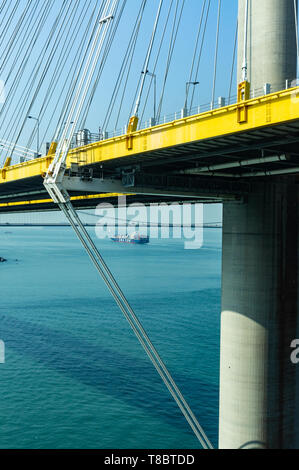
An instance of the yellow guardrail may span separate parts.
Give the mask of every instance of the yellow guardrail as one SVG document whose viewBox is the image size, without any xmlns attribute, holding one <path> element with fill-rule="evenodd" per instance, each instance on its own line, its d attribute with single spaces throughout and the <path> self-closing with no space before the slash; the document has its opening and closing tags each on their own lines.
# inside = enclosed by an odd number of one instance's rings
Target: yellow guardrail
<svg viewBox="0 0 299 470">
<path fill-rule="evenodd" d="M 80 165 L 89 165 L 140 154 L 144 154 L 140 157 L 145 160 L 147 152 L 183 145 L 204 139 L 211 139 L 264 127 L 271 126 L 299 119 L 299 86 L 234 104 L 156 126 L 136 131 L 127 135 L 112 138 L 70 150 L 67 159 L 68 167 L 76 157 Z M 45 174 L 54 156 L 50 155 L 15 165 L 3 167 L 0 171 L 0 195 L 1 193 L 1 184 L 11 182 Z M 84 153 L 84 158 L 79 157 Z"/>
</svg>

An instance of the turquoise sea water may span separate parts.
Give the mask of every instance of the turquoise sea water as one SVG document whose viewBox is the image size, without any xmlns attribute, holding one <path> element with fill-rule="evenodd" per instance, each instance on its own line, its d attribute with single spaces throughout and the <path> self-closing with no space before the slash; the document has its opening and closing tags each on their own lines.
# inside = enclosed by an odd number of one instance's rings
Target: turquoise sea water
<svg viewBox="0 0 299 470">
<path fill-rule="evenodd" d="M 5 363 L 0 365 L 0 448 L 37 449 L 41 448 L 157 449 L 190 449 L 200 447 L 199 443 L 124 319 L 73 233 L 68 227 L 2 228 L 0 230 L 0 255 L 8 259 L 7 263 L 0 264 L 1 286 L 0 325 L 0 337 L 5 343 L 6 352 Z M 221 229 L 206 229 L 204 233 L 204 246 L 198 250 L 185 250 L 182 240 L 151 240 L 150 245 L 140 246 L 96 240 L 104 257 L 181 390 L 212 442 L 217 446 L 219 361 L 221 252 Z"/>
</svg>

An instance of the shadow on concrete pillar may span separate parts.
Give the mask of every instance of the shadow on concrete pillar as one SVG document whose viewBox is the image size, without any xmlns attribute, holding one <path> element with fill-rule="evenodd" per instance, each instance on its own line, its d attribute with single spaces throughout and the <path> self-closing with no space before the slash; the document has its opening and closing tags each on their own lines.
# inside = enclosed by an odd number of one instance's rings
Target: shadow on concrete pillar
<svg viewBox="0 0 299 470">
<path fill-rule="evenodd" d="M 299 374 L 299 366 L 291 362 L 291 343 L 294 338 L 298 338 L 298 292 L 299 198 L 298 185 L 295 180 L 288 180 L 255 184 L 252 189 L 252 193 L 244 205 L 224 204 L 223 246 L 223 269 L 221 333 L 220 398 L 219 448 L 298 448 L 299 424 L 297 413 Z"/>
</svg>

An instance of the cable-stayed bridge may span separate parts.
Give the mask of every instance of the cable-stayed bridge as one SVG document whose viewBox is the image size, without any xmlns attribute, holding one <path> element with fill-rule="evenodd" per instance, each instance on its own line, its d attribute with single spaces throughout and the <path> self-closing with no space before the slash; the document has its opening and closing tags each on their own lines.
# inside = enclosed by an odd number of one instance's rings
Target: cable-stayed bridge
<svg viewBox="0 0 299 470">
<path fill-rule="evenodd" d="M 89 143 L 69 150 L 67 161 L 66 186 L 78 207 L 93 207 L 100 202 L 104 193 L 114 193 L 138 194 L 138 200 L 152 200 L 152 195 L 158 200 L 176 200 L 193 199 L 207 202 L 211 201 L 240 200 L 248 194 L 253 178 L 280 175 L 297 174 L 297 157 L 294 149 L 298 140 L 298 121 L 297 88 L 292 88 L 264 96 L 248 100 L 245 105 L 238 103 L 176 120 L 163 124 L 93 143 Z M 43 179 L 53 158 L 51 154 L 12 166 L 6 166 L 1 171 L 1 196 L 0 211 L 6 211 L 51 209 L 54 204 L 48 196 L 43 184 Z M 75 173 L 79 175 L 81 187 L 73 187 L 67 175 Z M 239 123 L 239 112 L 246 108 L 247 117 L 245 122 Z M 93 182 L 95 177 L 101 180 L 95 188 Z"/>
<path fill-rule="evenodd" d="M 184 12 L 185 1 L 176 1 L 138 2 L 124 53 L 112 75 L 117 77 L 101 128 L 93 135 L 85 126 L 96 97 L 110 53 L 127 6 L 127 1 L 108 0 L 94 3 L 91 10 L 84 1 L 73 2 L 78 8 L 68 9 L 62 6 L 52 18 L 52 27 L 33 64 L 33 73 L 26 76 L 26 65 L 32 58 L 32 49 L 50 12 L 50 1 L 36 11 L 36 29 L 27 38 L 26 21 L 29 25 L 32 12 L 29 6 L 18 2 L 11 8 L 3 1 L 1 7 L 7 33 L 3 48 L 2 67 L 7 73 L 7 95 L 0 113 L 4 162 L 0 172 L 0 212 L 36 211 L 58 209 L 64 213 L 138 338 L 202 445 L 209 448 L 210 443 L 84 227 L 76 212 L 77 208 L 92 208 L 104 200 L 117 205 L 117 194 L 126 194 L 130 202 L 220 202 L 224 204 L 223 237 L 223 274 L 221 328 L 219 447 L 274 448 L 298 447 L 297 390 L 298 374 L 290 359 L 290 345 L 298 330 L 298 248 L 299 98 L 297 83 L 298 41 L 297 2 L 292 0 L 239 0 L 238 22 L 233 22 L 231 50 L 232 60 L 228 83 L 229 96 L 217 96 L 217 79 L 222 76 L 219 61 L 221 44 L 224 40 L 221 20 L 227 6 L 220 0 L 202 2 L 197 8 L 199 28 L 195 31 L 189 71 L 186 75 L 182 107 L 168 117 L 163 114 L 163 104 Z M 151 30 L 144 45 L 142 69 L 135 77 L 132 105 L 123 129 L 109 132 L 108 126 L 113 112 L 117 123 L 124 108 L 125 94 L 132 89 L 132 68 L 144 18 L 151 11 Z M 200 68 L 212 13 L 214 17 L 214 39 L 210 75 L 211 92 L 209 104 L 194 103 L 196 90 L 206 72 Z M 57 123 L 50 133 L 51 123 L 46 122 L 44 129 L 49 129 L 48 149 L 42 154 L 40 132 L 55 90 L 59 85 L 60 70 L 66 70 L 66 80 L 56 99 L 51 119 Z M 167 37 L 169 47 L 164 49 L 164 66 L 160 100 L 157 99 L 158 64 Z M 81 27 L 84 32 L 77 47 L 78 55 L 72 52 L 70 35 Z M 30 119 L 36 122 L 34 130 L 25 143 L 25 127 Z M 80 22 L 83 10 L 86 18 L 85 31 Z M 18 10 L 20 15 L 14 26 L 11 20 Z M 147 107 L 151 92 L 154 97 L 154 105 Z M 183 62 L 175 64 L 179 70 L 188 66 Z M 32 45 L 24 51 L 20 45 L 27 42 Z M 151 113 L 146 121 L 142 120 L 148 109 Z M 36 152 L 31 148 L 36 137 Z"/>
</svg>

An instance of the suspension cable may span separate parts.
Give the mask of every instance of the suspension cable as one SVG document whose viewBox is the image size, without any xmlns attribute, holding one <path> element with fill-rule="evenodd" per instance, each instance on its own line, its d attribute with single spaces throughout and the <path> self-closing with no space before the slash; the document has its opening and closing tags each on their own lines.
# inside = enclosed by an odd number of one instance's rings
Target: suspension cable
<svg viewBox="0 0 299 470">
<path fill-rule="evenodd" d="M 198 46 L 201 30 L 204 14 L 206 3 L 207 0 L 204 0 L 202 7 L 199 25 L 196 38 L 194 51 L 189 78 L 189 82 L 188 80 L 189 85 L 193 80 L 193 82 L 197 81 L 196 79 L 192 80 L 193 70 L 195 65 L 195 61 L 197 52 Z M 189 92 L 189 87 L 187 87 L 186 92 L 185 103 L 184 108 L 187 109 L 188 96 Z"/>
<path fill-rule="evenodd" d="M 102 60 L 100 62 L 95 80 L 90 92 L 84 108 L 79 126 L 82 130 L 85 126 L 88 113 L 93 101 L 102 73 L 110 51 L 113 42 L 121 20 L 125 8 L 128 0 L 123 0 L 117 16 L 116 20 L 108 34 L 107 41 L 105 48 L 103 52 Z M 116 11 L 115 14 L 116 17 Z"/>
<path fill-rule="evenodd" d="M 15 121 L 15 128 L 17 132 L 17 135 L 15 139 L 16 143 L 19 139 L 27 121 L 27 117 L 30 113 L 34 103 L 37 97 L 49 67 L 53 59 L 56 46 L 55 41 L 60 35 L 63 28 L 63 24 L 65 19 L 68 12 L 66 3 L 63 3 L 60 11 L 49 34 L 48 39 L 44 47 L 44 51 L 39 58 L 35 73 L 32 79 L 33 84 L 38 77 L 39 70 L 41 69 L 42 65 L 43 69 L 37 85 L 35 89 L 26 113 L 23 117 L 22 123 L 20 127 L 18 121 L 20 117 L 16 116 Z M 31 88 L 32 87 L 28 87 L 27 95 L 26 93 L 23 98 L 23 103 L 21 108 L 19 112 L 20 114 L 25 112 L 27 106 L 27 102 L 30 96 Z M 48 57 L 45 64 L 43 65 L 45 55 L 49 48 L 50 50 Z M 53 43 L 51 50 L 50 47 L 52 40 Z M 55 33 L 57 33 L 56 38 L 55 37 Z M 61 23 L 59 27 L 59 22 Z"/>
<path fill-rule="evenodd" d="M 3 59 L 1 64 L 0 67 L 0 71 L 2 71 L 7 61 L 11 54 L 12 48 L 15 47 L 16 43 L 16 38 L 20 35 L 22 24 L 24 24 L 24 19 L 25 19 L 30 8 L 30 0 L 28 0 L 25 8 L 23 11 L 21 16 L 18 21 L 12 34 L 10 39 L 4 48 L 2 55 Z"/>
<path fill-rule="evenodd" d="M 91 65 L 94 53 L 96 52 L 97 41 L 99 37 L 104 23 L 100 23 L 101 16 L 107 14 L 108 3 L 103 0 L 91 27 L 90 37 L 87 45 L 79 63 L 76 65 L 77 72 L 73 79 L 57 125 L 53 140 L 58 142 L 59 138 L 61 142 L 66 139 L 68 129 L 73 121 L 71 115 L 73 112 L 81 92 L 83 88 L 84 82 L 87 76 L 88 69 Z M 74 133 L 74 128 L 71 132 Z"/>
<path fill-rule="evenodd" d="M 19 83 L 19 79 L 24 69 L 29 57 L 31 51 L 33 46 L 34 40 L 41 23 L 41 19 L 44 12 L 44 8 L 39 9 L 37 8 L 38 0 L 35 0 L 35 2 L 32 6 L 31 16 L 28 17 L 29 21 L 35 24 L 35 31 L 32 27 L 30 31 L 27 24 L 23 26 L 27 26 L 26 32 L 27 34 L 21 40 L 21 44 L 18 51 L 17 50 L 9 71 L 6 74 L 5 81 L 6 87 L 9 87 L 8 93 L 6 95 L 6 99 L 4 104 L 0 110 L 0 116 L 5 113 L 7 116 L 7 108 L 10 104 L 11 98 L 13 98 L 16 89 Z M 23 55 L 18 71 L 14 73 L 14 68 L 16 65 L 21 54 L 22 50 L 26 48 L 27 42 L 29 42 L 32 47 L 28 46 Z M 11 76 L 13 76 L 13 80 L 11 86 L 9 81 Z M 30 32 L 33 33 L 30 39 Z M 36 17 L 34 18 L 36 11 L 37 13 Z"/>
<path fill-rule="evenodd" d="M 69 73 L 65 79 L 61 90 L 58 96 L 52 113 L 49 119 L 48 125 L 46 129 L 45 128 L 44 139 L 45 139 L 51 123 L 54 118 L 55 113 L 58 108 L 60 103 L 62 103 L 60 106 L 61 111 L 57 121 L 61 126 L 64 125 L 63 117 L 70 101 L 70 97 L 75 89 L 75 84 L 76 70 L 78 70 L 80 62 L 80 58 L 82 57 L 85 43 L 89 31 L 96 11 L 96 5 L 90 16 L 81 40 L 77 48 L 77 53 L 74 57 L 70 66 Z M 54 133 L 52 134 L 51 141 L 55 141 L 55 137 Z M 82 21 L 79 25 L 78 31 L 81 31 Z M 66 89 L 67 93 L 65 96 L 63 102 L 63 95 Z M 83 19 L 85 16 L 81 18 Z"/>
<path fill-rule="evenodd" d="M 83 108 L 84 102 L 87 96 L 99 57 L 103 50 L 105 41 L 108 33 L 111 20 L 113 20 L 114 16 L 119 0 L 107 0 L 103 9 L 103 15 L 98 22 L 95 23 L 96 28 L 95 33 L 85 65 L 74 97 L 67 117 L 66 122 L 62 129 L 57 129 L 56 135 L 62 132 L 58 143 L 55 156 L 50 166 L 48 173 L 54 172 L 53 175 L 55 179 L 61 168 L 65 163 L 65 160 L 70 146 L 71 140 L 73 136 Z"/>
<path fill-rule="evenodd" d="M 141 13 L 136 29 L 131 49 L 130 56 L 131 56 L 129 61 L 127 65 L 127 71 L 124 83 L 122 94 L 120 98 L 120 102 L 118 112 L 117 114 L 114 128 L 117 129 L 121 111 L 123 106 L 124 99 L 129 81 L 130 74 L 137 44 L 142 18 L 143 20 L 143 15 L 147 0 L 145 0 L 141 7 Z M 135 93 L 134 100 L 136 99 L 136 95 Z M 130 115 L 131 117 L 131 114 L 132 110 L 131 110 Z"/>
<path fill-rule="evenodd" d="M 201 44 L 197 63 L 196 71 L 194 79 L 195 82 L 198 81 L 199 69 L 201 62 L 202 54 L 205 41 L 207 25 L 209 17 L 211 2 L 211 0 L 208 1 L 208 2 L 205 20 L 202 36 Z M 191 111 L 193 104 L 195 92 L 195 88 L 193 86 L 192 94 L 190 102 L 190 106 L 189 111 Z"/>
<path fill-rule="evenodd" d="M 204 448 L 211 449 L 212 445 L 189 406 L 176 384 L 135 313 L 128 302 L 125 296 L 81 221 L 69 199 L 62 203 L 59 195 L 55 199 L 60 209 L 65 215 L 104 281 L 113 297 L 160 376 L 179 407 L 197 438 Z M 65 169 L 65 164 L 71 138 L 82 112 L 84 102 L 87 97 L 99 58 L 104 49 L 103 60 L 107 50 L 107 44 L 111 45 L 109 30 L 110 19 L 114 17 L 118 2 L 107 0 L 102 11 L 100 21 L 94 24 L 98 26 L 92 30 L 94 38 L 88 47 L 89 51 L 85 58 L 77 88 L 73 96 L 70 96 L 71 103 L 67 108 L 66 125 L 56 131 L 60 139 L 57 146 L 55 157 L 48 170 L 45 181 L 45 186 L 52 196 L 51 188 L 56 191 L 56 180 L 61 171 L 63 176 Z"/>
<path fill-rule="evenodd" d="M 59 96 L 57 100 L 57 105 L 62 99 L 64 89 L 67 89 L 67 93 L 62 104 L 61 109 L 59 116 L 57 120 L 57 124 L 51 140 L 54 141 L 59 137 L 57 133 L 57 129 L 61 128 L 65 125 L 67 113 L 71 102 L 71 98 L 74 94 L 85 59 L 87 55 L 88 49 L 91 43 L 91 38 L 88 42 L 88 46 L 86 46 L 86 41 L 91 29 L 93 32 L 96 25 L 93 21 L 95 17 L 98 19 L 100 18 L 100 12 L 103 10 L 101 5 L 98 15 L 96 12 L 98 8 L 96 3 L 89 17 L 89 19 L 79 45 L 78 46 L 77 53 L 74 58 L 71 65 L 70 70 L 69 76 L 67 76 L 65 80 L 64 85 Z M 55 113 L 55 108 L 50 119 L 52 120 Z M 90 33 L 90 38 L 92 35 Z"/>
<path fill-rule="evenodd" d="M 163 31 L 161 37 L 160 42 L 153 67 L 151 74 L 151 77 L 147 92 L 146 97 L 144 101 L 144 104 L 140 119 L 140 123 L 139 124 L 142 122 L 145 111 L 149 97 L 150 90 L 154 79 L 158 61 L 160 56 L 161 51 L 165 36 L 170 16 L 173 4 L 173 1 L 171 1 L 168 11 Z M 154 117 L 156 118 L 156 114 Z M 148 71 L 145 72 L 148 73 Z"/>
<path fill-rule="evenodd" d="M 11 104 L 14 97 L 15 91 L 20 82 L 31 53 L 36 42 L 40 34 L 53 5 L 49 0 L 44 3 L 39 19 L 36 26 L 36 29 L 33 34 L 33 42 L 31 41 L 26 50 L 25 55 L 19 67 L 19 69 L 7 94 L 5 102 L 0 111 L 0 115 L 3 115 L 4 113 Z M 21 119 L 22 113 L 24 111 L 27 99 L 31 90 L 30 81 L 33 84 L 37 75 L 37 70 L 33 75 L 32 79 L 29 78 L 27 84 L 27 93 L 26 91 L 26 86 L 21 100 L 18 104 L 19 108 L 19 111 L 16 109 L 12 115 L 11 118 L 6 127 L 6 131 L 4 132 L 9 132 L 7 141 L 8 140 L 17 142 L 17 139 L 13 135 L 13 126 L 12 122 L 14 117 L 14 125 L 16 130 Z M 6 117 L 6 112 L 3 117 L 5 123 Z"/>
<path fill-rule="evenodd" d="M 47 42 L 45 46 L 43 56 L 37 68 L 36 73 L 34 78 L 38 78 L 38 74 L 40 69 L 45 61 L 45 64 L 42 69 L 41 74 L 25 116 L 21 129 L 18 136 L 19 137 L 24 127 L 28 114 L 30 113 L 36 99 L 46 76 L 48 70 L 55 56 L 55 53 L 57 49 L 57 44 L 61 37 L 62 33 L 64 29 L 62 24 L 68 23 L 67 19 L 68 11 L 65 4 L 61 10 L 59 15 L 56 19 L 51 31 Z M 46 59 L 45 54 L 50 47 L 51 42 L 52 46 Z M 37 128 L 38 124 L 36 124 L 33 133 Z M 38 119 L 39 119 L 40 114 L 39 112 Z M 56 31 L 56 37 L 54 35 Z"/>
<path fill-rule="evenodd" d="M 217 22 L 216 41 L 215 51 L 214 70 L 213 82 L 212 95 L 212 99 L 211 103 L 212 109 L 214 106 L 215 96 L 215 92 L 217 73 L 217 63 L 218 55 L 219 35 L 220 24 L 221 8 L 221 0 L 218 0 L 218 13 Z"/>
<path fill-rule="evenodd" d="M 49 52 L 49 54 L 45 63 L 40 77 L 36 88 L 35 89 L 33 96 L 29 105 L 20 131 L 18 137 L 20 136 L 25 124 L 27 118 L 36 100 L 40 90 L 44 82 L 46 75 L 55 56 L 57 48 L 57 43 L 61 40 L 63 33 L 64 29 L 63 25 L 69 22 L 68 13 L 69 15 L 69 11 L 67 8 L 65 11 L 61 11 L 60 21 L 60 25 L 57 17 L 51 32 L 51 35 L 46 45 L 45 51 L 46 53 L 52 41 L 52 46 Z M 43 62 L 41 60 L 38 70 L 39 70 Z M 56 32 L 56 36 L 54 35 Z"/>
<path fill-rule="evenodd" d="M 49 0 L 47 0 L 44 4 L 43 8 L 41 9 L 36 18 L 31 17 L 30 20 L 36 24 L 36 28 L 31 38 L 28 35 L 27 38 L 22 41 L 22 46 L 18 52 L 18 56 L 22 53 L 22 48 L 26 48 L 25 52 L 22 59 L 17 72 L 13 74 L 14 76 L 13 81 L 6 98 L 4 105 L 0 111 L 0 115 L 4 113 L 4 108 L 6 112 L 5 115 L 7 114 L 7 110 L 5 106 L 10 106 L 11 102 L 14 97 L 14 94 L 17 89 L 26 66 L 31 55 L 35 44 L 41 32 L 46 20 L 49 13 Z M 11 75 L 17 62 L 18 58 L 16 57 L 9 72 L 6 77 L 6 82 L 8 82 Z M 38 0 L 36 0 L 34 7 L 36 8 Z M 27 82 L 27 86 L 29 86 L 29 79 Z M 26 41 L 28 42 L 28 46 L 26 45 Z M 34 73 L 34 69 L 30 72 Z M 26 87 L 25 85 L 24 91 L 26 91 Z M 35 12 L 33 10 L 33 15 Z"/>
<path fill-rule="evenodd" d="M 58 85 L 61 78 L 58 72 L 64 68 L 68 58 L 71 53 L 71 48 L 74 42 L 74 38 L 80 30 L 80 26 L 84 20 L 86 13 L 91 2 L 90 0 L 87 6 L 87 0 L 85 1 L 81 11 L 77 12 L 80 0 L 76 0 L 76 2 L 71 15 L 66 23 L 68 24 L 68 28 L 64 30 L 65 41 L 63 36 L 60 41 L 63 43 L 59 56 L 56 60 L 56 65 L 53 72 L 47 89 L 44 94 L 44 99 L 40 107 L 38 118 L 40 122 L 45 115 L 52 97 Z M 34 129 L 29 138 L 27 145 L 29 147 L 31 146 L 34 135 Z M 78 13 L 77 22 L 75 26 L 76 13 Z M 48 129 L 51 123 L 51 118 L 46 129 Z M 57 101 L 55 109 L 60 105 Z M 45 138 L 47 131 L 43 137 Z M 42 138 L 41 142 L 43 142 Z"/>
<path fill-rule="evenodd" d="M 66 204 L 58 203 L 60 209 L 65 215 L 88 254 L 97 270 L 101 276 L 114 299 L 130 325 L 134 333 L 171 394 L 200 443 L 206 449 L 214 449 L 211 443 L 185 399 L 150 339 L 148 335 L 126 298 L 120 287 L 105 262 L 80 219 L 70 201 Z"/>
<path fill-rule="evenodd" d="M 4 39 L 8 31 L 12 21 L 16 13 L 16 9 L 17 10 L 20 3 L 20 0 L 16 0 L 14 4 L 13 8 L 8 18 L 6 23 L 2 29 L 2 31 L 0 34 L 0 40 L 1 42 L 5 40 Z"/>
<path fill-rule="evenodd" d="M 236 29 L 234 42 L 234 46 L 232 64 L 230 79 L 230 82 L 228 98 L 228 105 L 230 104 L 232 87 L 234 71 L 235 69 L 235 63 L 237 46 L 238 32 L 238 18 L 237 20 Z"/>
<path fill-rule="evenodd" d="M 111 118 L 112 111 L 116 101 L 126 69 L 127 69 L 126 77 L 125 77 L 122 95 L 121 94 L 119 107 L 116 119 L 115 128 L 117 127 L 118 122 L 122 107 L 125 93 L 127 88 L 128 81 L 130 74 L 140 28 L 147 0 L 143 0 L 140 7 L 132 32 L 127 48 L 115 85 L 102 126 L 103 131 L 105 131 Z"/>
<path fill-rule="evenodd" d="M 248 26 L 249 0 L 246 0 L 245 11 L 244 32 L 243 54 L 242 75 L 242 81 L 247 81 L 248 77 L 248 70 L 247 53 L 248 33 Z"/>
<path fill-rule="evenodd" d="M 155 38 L 158 24 L 161 12 L 162 5 L 164 0 L 160 0 L 158 9 L 154 25 L 152 34 L 145 61 L 143 69 L 143 75 L 141 79 L 141 82 L 139 91 L 133 114 L 134 116 L 138 116 L 139 106 L 140 106 L 141 98 L 145 82 L 146 77 L 146 73 L 148 69 L 150 59 Z"/>
<path fill-rule="evenodd" d="M 7 0 L 3 0 L 1 5 L 0 6 L 0 14 L 1 14 L 4 8 L 6 3 L 8 3 Z M 1 26 L 1 22 L 0 24 Z"/>
<path fill-rule="evenodd" d="M 172 32 L 169 47 L 167 61 L 164 76 L 162 88 L 157 111 L 157 116 L 156 120 L 159 121 L 162 109 L 163 101 L 164 98 L 166 85 L 169 73 L 171 63 L 179 29 L 185 4 L 185 0 L 183 0 L 179 14 L 178 15 L 179 4 L 179 0 L 177 0 L 176 7 L 173 24 Z"/>
<path fill-rule="evenodd" d="M 30 3 L 31 10 L 28 15 L 27 20 L 25 16 L 22 22 L 23 26 L 19 28 L 18 33 L 12 45 L 11 52 L 14 57 L 10 69 L 6 75 L 6 81 L 9 81 L 10 77 L 13 76 L 15 80 L 15 74 L 13 72 L 24 49 L 25 49 L 27 42 L 31 47 L 34 42 L 34 38 L 39 25 L 45 8 L 46 2 L 44 2 L 44 6 L 40 9 L 38 9 L 38 0 L 35 0 L 35 3 Z M 31 49 L 28 47 L 21 60 L 21 66 L 20 64 L 19 69 L 25 61 L 28 56 L 28 51 Z M 1 68 L 2 70 L 8 62 L 9 56 L 4 58 Z M 29 26 L 33 23 L 35 26 L 35 30 Z M 33 32 L 32 36 L 30 40 L 30 37 L 32 30 Z M 18 41 L 20 44 L 17 50 Z M 34 17 L 37 12 L 36 18 Z"/>
</svg>

